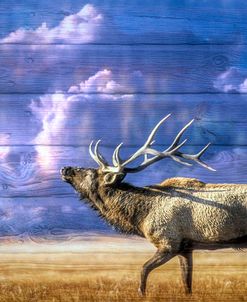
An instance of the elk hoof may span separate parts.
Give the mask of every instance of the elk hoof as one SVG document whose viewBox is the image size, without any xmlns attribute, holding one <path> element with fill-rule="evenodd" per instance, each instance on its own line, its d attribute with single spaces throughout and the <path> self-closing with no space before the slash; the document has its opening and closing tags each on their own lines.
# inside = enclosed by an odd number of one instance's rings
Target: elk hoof
<svg viewBox="0 0 247 302">
<path fill-rule="evenodd" d="M 146 293 L 145 294 L 145 289 L 144 289 L 140 287 L 138 289 L 138 293 L 140 297 L 145 297 Z"/>
<path fill-rule="evenodd" d="M 192 289 L 190 288 L 186 289 L 188 288 L 185 289 L 185 294 L 189 296 L 192 295 Z"/>
</svg>

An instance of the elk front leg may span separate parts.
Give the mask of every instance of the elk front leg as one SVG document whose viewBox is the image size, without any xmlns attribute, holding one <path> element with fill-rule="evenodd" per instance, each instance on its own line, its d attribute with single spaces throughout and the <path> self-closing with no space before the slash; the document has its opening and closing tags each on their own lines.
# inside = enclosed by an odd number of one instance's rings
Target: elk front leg
<svg viewBox="0 0 247 302">
<path fill-rule="evenodd" d="M 140 286 L 138 290 L 140 295 L 144 296 L 145 295 L 147 279 L 149 274 L 151 271 L 165 263 L 175 256 L 176 256 L 176 254 L 171 252 L 157 250 L 157 251 L 153 257 L 146 262 L 143 266 L 141 273 L 141 279 Z"/>
<path fill-rule="evenodd" d="M 183 251 L 179 256 L 180 267 L 182 275 L 182 278 L 186 294 L 191 294 L 192 292 L 192 277 L 193 263 L 192 254 L 192 250 L 190 251 Z"/>
</svg>

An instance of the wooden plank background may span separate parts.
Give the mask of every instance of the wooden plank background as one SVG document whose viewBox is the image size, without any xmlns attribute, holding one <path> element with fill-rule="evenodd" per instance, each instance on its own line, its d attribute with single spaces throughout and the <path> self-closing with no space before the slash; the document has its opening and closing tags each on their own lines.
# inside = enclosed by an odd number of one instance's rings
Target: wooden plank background
<svg viewBox="0 0 247 302">
<path fill-rule="evenodd" d="M 0 6 L 0 157 L 1 223 L 3 236 L 30 234 L 72 233 L 83 231 L 111 231 L 92 212 L 77 201 L 73 190 L 60 180 L 59 169 L 64 165 L 95 166 L 89 156 L 87 147 L 91 140 L 102 139 L 102 151 L 109 160 L 113 149 L 119 142 L 124 141 L 123 156 L 129 154 L 142 143 L 144 138 L 159 119 L 171 112 L 172 116 L 161 129 L 157 137 L 156 147 L 161 149 L 169 144 L 174 136 L 190 119 L 195 118 L 194 124 L 185 136 L 189 138 L 185 151 L 196 152 L 210 141 L 213 145 L 204 157 L 218 172 L 212 173 L 196 166 L 191 168 L 183 167 L 168 160 L 154 166 L 137 176 L 131 175 L 127 180 L 139 185 L 161 181 L 165 178 L 175 176 L 197 177 L 207 182 L 229 182 L 246 183 L 247 159 L 247 124 L 246 120 L 247 102 L 246 90 L 231 89 L 225 94 L 216 81 L 221 75 L 230 71 L 245 79 L 246 57 L 247 7 L 242 1 L 225 7 L 209 2 L 208 6 L 184 6 L 177 3 L 165 5 L 163 1 L 158 1 L 151 7 L 144 1 L 125 2 L 97 1 L 91 2 L 104 17 L 99 33 L 93 41 L 83 42 L 76 38 L 68 41 L 58 40 L 50 41 L 29 38 L 13 42 L 5 40 L 9 34 L 21 29 L 27 33 L 31 33 L 45 22 L 49 28 L 55 27 L 65 18 L 78 12 L 84 5 L 65 0 L 59 9 L 58 1 L 53 1 L 44 8 L 38 3 L 25 4 L 2 0 Z M 90 81 L 90 90 L 77 93 L 71 87 L 87 81 L 103 70 L 109 73 L 107 81 L 114 85 L 114 92 L 107 88 L 105 82 Z M 79 220 L 81 212 L 85 213 L 83 223 Z"/>
<path fill-rule="evenodd" d="M 103 44 L 125 44 L 156 44 L 154 43 L 175 45 L 178 44 L 227 44 L 242 44 L 246 43 L 246 17 L 247 9 L 244 1 L 231 2 L 227 5 L 223 5 L 220 1 L 215 2 L 209 1 L 205 4 L 190 2 L 183 3 L 175 2 L 166 2 L 159 0 L 154 3 L 151 7 L 149 1 L 135 1 L 128 2 L 121 0 L 116 2 L 95 0 L 89 2 L 99 8 L 104 17 L 105 21 L 102 31 L 108 33 L 107 38 Z M 42 8 L 42 3 L 29 2 L 27 7 L 25 2 L 19 2 L 2 0 L 0 8 L 0 27 L 2 34 L 7 30 L 14 32 L 16 29 L 16 25 L 27 30 L 31 30 L 40 26 L 44 21 L 51 27 L 55 25 L 65 17 L 73 14 L 79 11 L 86 2 L 77 2 L 63 1 L 62 4 L 57 1 L 52 1 Z M 144 27 L 146 35 L 136 35 L 136 31 Z M 200 28 L 195 26 L 196 21 L 200 21 Z M 14 23 L 10 20 L 14 18 L 18 18 Z M 101 36 L 98 41 L 98 43 L 102 44 Z M 116 26 L 117 19 L 119 27 Z M 129 34 L 125 33 L 127 28 Z M 80 43 L 75 40 L 75 44 Z M 200 32 L 201 37 L 198 37 Z"/>
<path fill-rule="evenodd" d="M 141 87 L 126 87 L 117 89 L 115 93 L 127 94 L 134 93 L 168 94 L 199 93 L 219 93 L 212 85 L 212 77 L 226 70 L 232 65 L 236 65 L 241 60 L 239 50 L 235 46 L 211 45 L 90 45 L 39 45 L 37 50 L 30 49 L 30 45 L 0 45 L 0 60 L 2 75 L 0 79 L 0 88 L 2 93 L 17 93 L 30 94 L 54 93 L 58 90 L 64 90 L 62 79 L 66 76 L 68 84 L 78 84 L 97 72 L 110 66 L 112 61 L 118 61 L 118 66 L 114 66 L 111 70 L 115 75 L 116 82 L 124 82 L 129 81 L 133 71 L 133 65 L 138 70 L 146 70 L 145 75 L 152 84 L 147 83 Z M 23 71 L 12 78 L 8 77 L 9 71 L 18 67 Z M 56 79 L 56 86 L 50 86 L 50 79 Z M 32 81 L 24 76 L 30 73 L 33 75 Z M 240 68 L 245 66 L 243 62 Z M 52 53 L 56 54 L 55 59 Z M 177 86 L 177 81 L 181 83 Z M 97 92 L 96 87 L 92 87 Z M 191 64 L 187 65 L 190 60 Z"/>
<path fill-rule="evenodd" d="M 168 159 L 155 164 L 137 175 L 133 174 L 126 177 L 127 181 L 140 186 L 158 183 L 173 176 L 196 177 L 206 182 L 246 183 L 247 161 L 247 93 L 247 8 L 246 1 L 163 1 L 134 0 L 130 1 L 91 0 L 88 4 L 82 0 L 49 0 L 35 1 L 0 0 L 0 251 L 1 255 L 0 266 L 0 301 L 90 301 L 126 301 L 126 294 L 131 301 L 139 300 L 135 294 L 140 266 L 154 253 L 154 247 L 143 239 L 124 236 L 118 237 L 115 230 L 102 221 L 90 208 L 80 201 L 72 188 L 61 180 L 59 170 L 64 166 L 96 167 L 88 152 L 88 146 L 91 140 L 102 140 L 100 150 L 109 161 L 116 145 L 123 141 L 121 156 L 126 157 L 138 148 L 155 124 L 168 113 L 173 114 L 160 129 L 156 136 L 155 148 L 161 150 L 167 147 L 181 128 L 194 117 L 194 122 L 184 135 L 188 140 L 183 150 L 195 154 L 208 143 L 213 143 L 203 158 L 217 172 L 210 172 L 197 165 L 186 167 Z M 220 253 L 194 253 L 193 300 L 203 301 L 246 300 L 246 257 L 238 251 L 224 250 Z M 148 300 L 161 301 L 188 301 L 183 293 L 177 264 L 175 259 L 150 276 L 148 290 Z"/>
</svg>

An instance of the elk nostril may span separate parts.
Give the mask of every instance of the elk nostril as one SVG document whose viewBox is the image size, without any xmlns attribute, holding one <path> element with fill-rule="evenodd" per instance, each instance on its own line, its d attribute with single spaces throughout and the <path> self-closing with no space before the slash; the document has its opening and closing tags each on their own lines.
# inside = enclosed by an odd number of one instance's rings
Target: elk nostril
<svg viewBox="0 0 247 302">
<path fill-rule="evenodd" d="M 72 167 L 65 167 L 61 169 L 61 174 L 65 176 L 72 176 L 74 174 L 73 169 Z"/>
</svg>

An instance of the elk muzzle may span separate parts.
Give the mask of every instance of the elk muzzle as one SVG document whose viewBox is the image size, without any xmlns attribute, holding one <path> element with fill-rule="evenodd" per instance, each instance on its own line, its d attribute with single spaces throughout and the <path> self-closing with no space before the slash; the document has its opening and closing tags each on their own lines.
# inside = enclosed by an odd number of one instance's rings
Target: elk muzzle
<svg viewBox="0 0 247 302">
<path fill-rule="evenodd" d="M 63 180 L 67 181 L 68 180 L 72 177 L 75 176 L 75 172 L 73 167 L 63 167 L 60 171 L 61 175 Z"/>
</svg>

